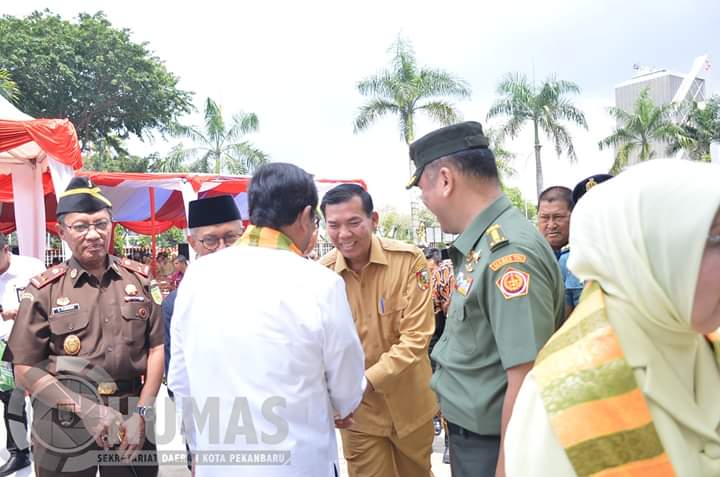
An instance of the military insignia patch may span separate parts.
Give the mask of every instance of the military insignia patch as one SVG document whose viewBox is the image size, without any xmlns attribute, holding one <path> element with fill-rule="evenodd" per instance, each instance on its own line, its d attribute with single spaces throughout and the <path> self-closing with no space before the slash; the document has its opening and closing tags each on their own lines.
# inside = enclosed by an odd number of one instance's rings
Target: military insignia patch
<svg viewBox="0 0 720 477">
<path fill-rule="evenodd" d="M 506 300 L 527 295 L 529 288 L 530 274 L 509 267 L 501 277 L 496 280 L 496 284 L 503 296 Z"/>
<path fill-rule="evenodd" d="M 492 224 L 486 231 L 488 243 L 489 248 L 494 251 L 500 248 L 508 243 L 508 239 L 504 235 L 501 226 L 498 224 Z"/>
<path fill-rule="evenodd" d="M 466 259 L 465 270 L 469 273 L 473 273 L 475 264 L 479 261 L 482 253 L 473 250 L 467 254 Z"/>
<path fill-rule="evenodd" d="M 70 303 L 70 299 L 67 297 L 58 297 L 56 301 L 57 305 L 61 307 L 68 305 Z"/>
<path fill-rule="evenodd" d="M 20 297 L 20 301 L 27 299 L 28 299 L 31 301 L 35 300 L 34 299 L 34 295 L 30 294 L 32 293 L 25 292 L 23 293 L 22 293 Z"/>
<path fill-rule="evenodd" d="M 77 355 L 81 348 L 81 342 L 77 335 L 70 335 L 65 338 L 63 345 L 64 350 L 66 354 L 71 355 Z"/>
<path fill-rule="evenodd" d="M 473 277 L 465 274 L 464 272 L 460 272 L 456 279 L 455 287 L 458 292 L 459 293 L 464 296 L 468 296 L 467 295 L 472 286 L 473 281 Z"/>
<path fill-rule="evenodd" d="M 492 262 L 489 266 L 490 269 L 495 272 L 499 270 L 503 266 L 513 263 L 526 263 L 527 259 L 526 255 L 520 254 L 511 254 L 502 257 Z"/>
<path fill-rule="evenodd" d="M 78 273 L 76 269 L 72 269 L 70 273 L 70 277 L 71 279 L 75 279 L 76 278 Z"/>
<path fill-rule="evenodd" d="M 125 287 L 125 293 L 130 296 L 134 296 L 138 294 L 138 290 L 136 286 L 133 284 L 127 284 Z"/>
<path fill-rule="evenodd" d="M 428 290 L 430 286 L 430 278 L 429 273 L 427 269 L 421 269 L 416 272 L 416 276 L 418 287 L 422 290 Z"/>
<path fill-rule="evenodd" d="M 162 294 L 158 285 L 158 284 L 155 280 L 151 280 L 150 285 L 150 290 L 153 301 L 158 305 L 162 305 Z"/>
</svg>

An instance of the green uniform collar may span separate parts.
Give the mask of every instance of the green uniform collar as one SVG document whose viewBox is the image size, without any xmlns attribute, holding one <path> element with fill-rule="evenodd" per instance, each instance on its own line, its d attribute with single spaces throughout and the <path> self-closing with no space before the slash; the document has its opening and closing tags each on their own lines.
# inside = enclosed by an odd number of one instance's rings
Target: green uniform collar
<svg viewBox="0 0 720 477">
<path fill-rule="evenodd" d="M 508 198 L 503 194 L 477 216 L 470 225 L 453 243 L 451 247 L 458 251 L 464 256 L 473 250 L 479 239 L 484 233 L 489 226 L 493 224 L 500 215 L 512 206 Z"/>
</svg>

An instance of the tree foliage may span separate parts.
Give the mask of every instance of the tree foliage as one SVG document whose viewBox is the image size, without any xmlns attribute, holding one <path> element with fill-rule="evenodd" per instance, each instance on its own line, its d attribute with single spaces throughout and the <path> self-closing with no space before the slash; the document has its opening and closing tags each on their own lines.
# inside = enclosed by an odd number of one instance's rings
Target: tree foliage
<svg viewBox="0 0 720 477">
<path fill-rule="evenodd" d="M 176 125 L 173 130 L 173 135 L 189 138 L 195 145 L 187 149 L 181 144 L 176 145 L 168 155 L 161 161 L 163 171 L 178 170 L 188 167 L 191 172 L 206 172 L 238 174 L 252 174 L 255 169 L 268 162 L 269 156 L 249 142 L 243 139 L 244 136 L 257 131 L 259 127 L 259 119 L 255 113 L 240 112 L 234 115 L 229 125 L 225 121 L 221 107 L 212 98 L 207 98 L 204 109 L 204 123 L 202 127 Z"/>
<path fill-rule="evenodd" d="M 398 118 L 401 136 L 407 144 L 413 141 L 415 134 L 415 114 L 422 111 L 431 119 L 443 125 L 448 125 L 459 121 L 460 115 L 454 105 L 443 98 L 455 98 L 464 99 L 470 97 L 470 88 L 467 83 L 442 70 L 418 66 L 412 46 L 408 41 L 398 38 L 389 51 L 392 56 L 389 68 L 359 82 L 357 87 L 360 94 L 370 98 L 359 110 L 354 122 L 354 133 L 365 130 L 378 119 L 386 115 L 394 115 Z"/>
<path fill-rule="evenodd" d="M 578 84 L 552 77 L 544 81 L 537 87 L 529 82 L 526 76 L 518 73 L 509 73 L 498 84 L 497 92 L 500 97 L 490 108 L 487 117 L 506 116 L 507 121 L 500 130 L 500 137 L 508 136 L 514 139 L 528 123 L 533 126 L 536 167 L 536 185 L 538 195 L 543 189 L 543 178 L 541 156 L 540 132 L 544 133 L 553 143 L 558 156 L 565 151 L 572 162 L 577 159 L 571 134 L 564 123 L 568 122 L 587 129 L 587 122 L 583 112 L 566 96 L 581 93 Z"/>
<path fill-rule="evenodd" d="M 11 74 L 20 91 L 18 107 L 29 115 L 40 118 L 68 118 L 73 122 L 84 150 L 88 150 L 91 143 L 104 141 L 111 146 L 133 134 L 141 138 L 151 136 L 153 130 L 163 130 L 171 125 L 177 117 L 191 110 L 191 93 L 177 89 L 178 78 L 168 71 L 161 60 L 152 54 L 145 43 L 132 42 L 130 30 L 114 28 L 102 11 L 92 15 L 83 13 L 73 22 L 64 20 L 46 9 L 23 18 L 4 16 L 0 19 L 0 67 Z"/>
<path fill-rule="evenodd" d="M 619 174 L 629 163 L 634 156 L 640 162 L 651 159 L 656 155 L 651 146 L 652 141 L 668 144 L 681 134 L 680 128 L 673 123 L 671 115 L 674 107 L 670 104 L 657 105 L 649 95 L 647 87 L 641 92 L 636 101 L 632 112 L 628 112 L 616 107 L 609 108 L 610 115 L 620 124 L 611 135 L 600 141 L 598 145 L 601 150 L 613 146 L 616 150 L 615 160 L 610 170 L 610 174 Z"/>
<path fill-rule="evenodd" d="M 668 152 L 672 154 L 682 149 L 686 151 L 692 160 L 710 161 L 710 143 L 715 142 L 720 142 L 720 96 L 715 95 L 706 102 L 699 103 L 694 101 L 684 105 L 681 111 L 685 116 L 679 131 L 672 140 Z"/>
<path fill-rule="evenodd" d="M 14 103 L 18 100 L 19 96 L 19 90 L 16 83 L 12 79 L 10 73 L 5 70 L 0 69 L 0 95 L 12 103 Z"/>
</svg>

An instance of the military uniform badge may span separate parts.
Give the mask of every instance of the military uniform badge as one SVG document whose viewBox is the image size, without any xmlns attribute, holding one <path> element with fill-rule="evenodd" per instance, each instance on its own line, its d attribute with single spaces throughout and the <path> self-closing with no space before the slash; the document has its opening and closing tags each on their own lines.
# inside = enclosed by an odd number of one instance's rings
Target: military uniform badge
<svg viewBox="0 0 720 477">
<path fill-rule="evenodd" d="M 81 347 L 81 342 L 78 336 L 74 335 L 70 335 L 65 338 L 63 345 L 63 348 L 66 354 L 73 356 L 79 354 Z"/>
<path fill-rule="evenodd" d="M 157 281 L 153 280 L 151 280 L 150 285 L 150 290 L 153 301 L 158 305 L 162 305 L 162 294 L 158 285 Z"/>
<path fill-rule="evenodd" d="M 523 271 L 517 270 L 512 268 L 508 268 L 501 277 L 496 280 L 496 284 L 503 296 L 506 300 L 527 295 L 529 288 L 530 275 Z"/>
<path fill-rule="evenodd" d="M 459 293 L 464 296 L 468 296 L 467 295 L 472 286 L 473 281 L 473 277 L 464 273 L 465 272 L 460 272 L 457 277 L 455 281 L 455 287 L 458 292 Z"/>
<path fill-rule="evenodd" d="M 475 264 L 480 260 L 481 253 L 473 250 L 468 253 L 466 257 L 465 270 L 466 272 L 471 273 L 474 271 Z"/>
<path fill-rule="evenodd" d="M 430 286 L 430 278 L 429 273 L 427 269 L 423 268 L 423 269 L 416 271 L 416 278 L 418 287 L 422 290 L 428 290 Z"/>
</svg>

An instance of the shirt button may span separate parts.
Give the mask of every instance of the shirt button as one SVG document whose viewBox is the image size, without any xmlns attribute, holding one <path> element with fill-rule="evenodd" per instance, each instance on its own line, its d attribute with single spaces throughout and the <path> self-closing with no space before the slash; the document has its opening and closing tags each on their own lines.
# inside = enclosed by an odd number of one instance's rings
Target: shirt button
<svg viewBox="0 0 720 477">
<path fill-rule="evenodd" d="M 69 324 L 68 327 L 69 330 L 73 330 L 74 329 L 74 325 L 73 324 Z"/>
<path fill-rule="evenodd" d="M 105 318 L 104 321 L 105 323 L 109 323 L 109 319 L 107 318 Z"/>
<path fill-rule="evenodd" d="M 113 350 L 111 346 L 109 346 L 107 348 L 107 352 L 109 353 L 113 351 L 111 350 Z"/>
</svg>

